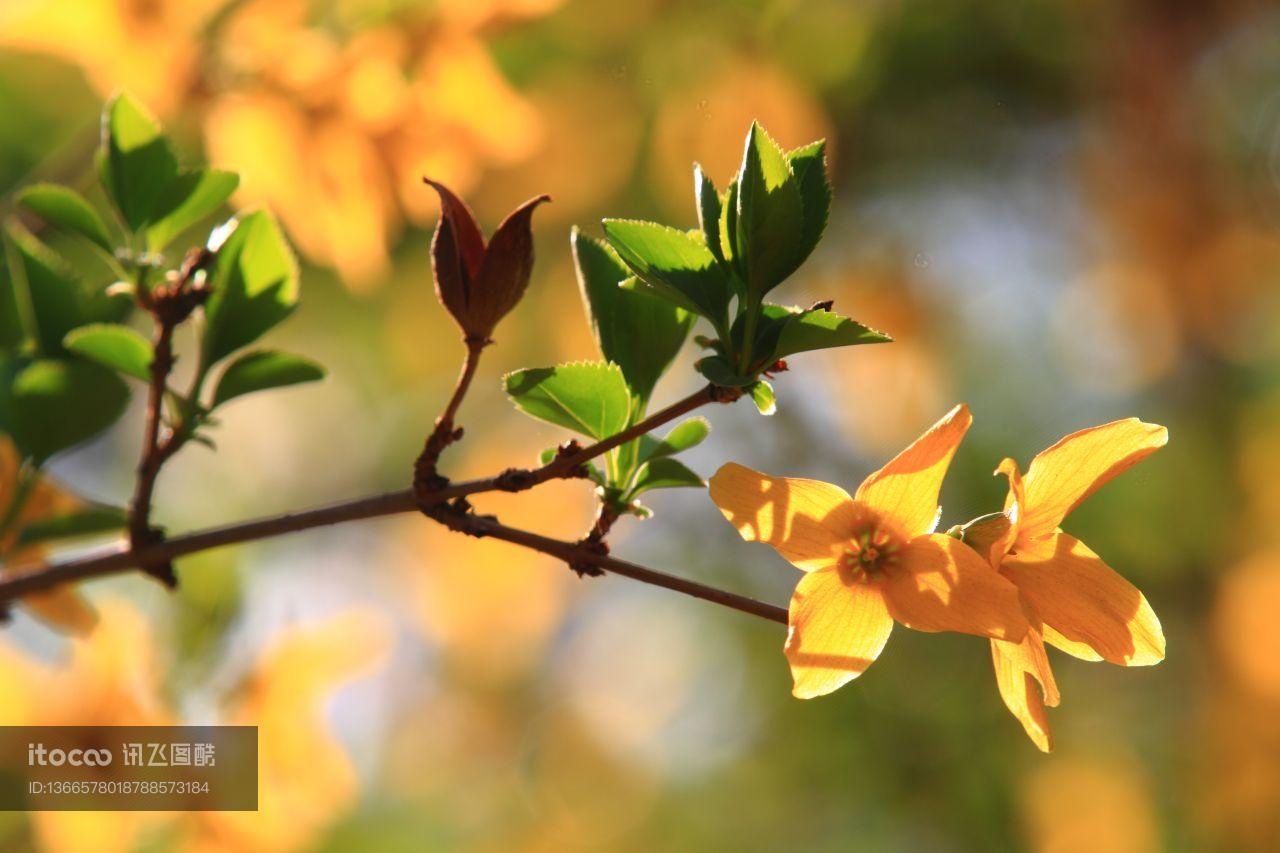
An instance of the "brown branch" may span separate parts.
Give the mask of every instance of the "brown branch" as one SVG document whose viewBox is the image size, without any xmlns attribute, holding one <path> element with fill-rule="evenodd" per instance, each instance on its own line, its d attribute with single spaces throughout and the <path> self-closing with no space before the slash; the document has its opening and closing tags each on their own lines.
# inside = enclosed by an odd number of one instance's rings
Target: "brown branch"
<svg viewBox="0 0 1280 853">
<path fill-rule="evenodd" d="M 424 506 L 488 491 L 520 492 L 552 479 L 585 477 L 583 464 L 707 404 L 714 403 L 732 403 L 742 396 L 741 389 L 712 385 L 707 385 L 698 391 L 660 410 L 629 428 L 586 447 L 580 447 L 574 442 L 564 445 L 556 457 L 546 464 L 536 469 L 509 469 L 494 477 L 443 485 L 422 494 L 420 499 Z"/>
<path fill-rule="evenodd" d="M 160 436 L 167 379 L 173 363 L 172 344 L 174 326 L 157 313 L 155 322 L 156 328 L 148 389 L 147 411 L 142 451 L 137 468 L 135 487 L 129 510 L 128 531 L 132 550 L 140 551 L 162 539 L 162 532 L 150 524 L 150 511 L 157 477 L 164 463 L 174 452 L 178 443 L 172 431 L 162 440 Z M 176 576 L 170 563 L 165 561 L 146 565 L 141 568 L 166 585 L 172 587 L 176 585 Z"/>
<path fill-rule="evenodd" d="M 169 538 L 140 550 L 126 549 L 43 566 L 27 573 L 11 575 L 0 580 L 0 606 L 29 595 L 65 584 L 113 575 L 201 551 L 351 521 L 375 518 L 418 510 L 417 501 L 409 489 L 298 512 L 264 518 Z M 451 529 L 474 536 L 489 536 L 557 557 L 570 564 L 581 563 L 785 624 L 788 611 L 753 599 L 614 558 L 570 542 L 558 540 L 503 525 L 492 519 L 458 511 L 455 504 L 433 506 L 431 514 Z"/>
<path fill-rule="evenodd" d="M 598 554 L 609 555 L 610 549 L 606 539 L 613 526 L 620 517 L 618 510 L 611 501 L 601 499 L 599 504 L 596 518 L 589 532 L 577 543 L 578 547 L 590 550 Z M 589 563 L 578 561 L 570 564 L 570 568 L 580 576 L 598 577 L 604 573 L 600 568 Z"/>
<path fill-rule="evenodd" d="M 139 552 L 163 540 L 163 532 L 151 524 L 150 513 L 157 478 L 163 465 L 184 443 L 186 437 L 180 424 L 174 425 L 161 437 L 165 393 L 174 361 L 173 350 L 173 332 L 209 294 L 202 281 L 197 282 L 198 275 L 213 259 L 212 251 L 199 246 L 188 253 L 179 269 L 166 275 L 166 281 L 149 290 L 144 275 L 136 283 L 138 304 L 152 315 L 155 331 L 148 389 L 147 411 L 142 451 L 137 469 L 135 488 L 129 509 L 128 530 L 132 551 Z M 166 560 L 140 565 L 143 570 L 171 588 L 176 586 L 177 578 L 171 563 Z"/>
<path fill-rule="evenodd" d="M 9 575 L 0 580 L 0 606 L 32 593 L 45 591 L 64 584 L 123 573 L 143 566 L 166 562 L 178 557 L 202 551 L 350 521 L 380 517 L 415 510 L 417 506 L 411 490 L 402 490 L 321 507 L 228 525 L 165 539 L 140 549 L 128 548 L 35 567 L 29 571 Z"/>
<path fill-rule="evenodd" d="M 172 559 L 200 551 L 348 521 L 384 516 L 418 509 L 433 517 L 448 512 L 447 501 L 486 491 L 520 491 L 554 478 L 579 476 L 584 463 L 708 403 L 730 403 L 741 397 L 740 390 L 709 385 L 613 436 L 581 449 L 572 441 L 548 464 L 532 470 L 511 469 L 493 478 L 439 486 L 416 495 L 412 488 L 319 508 L 239 523 L 165 539 L 156 531 L 134 538 L 134 524 L 141 530 L 147 514 L 134 512 L 130 529 L 132 547 L 59 563 L 46 564 L 0 579 L 0 607 L 27 595 L 77 581 L 169 564 Z M 471 535 L 493 535 L 563 558 L 574 568 L 596 567 L 784 622 L 786 611 L 609 557 L 602 540 L 613 520 L 601 525 L 600 542 L 564 542 L 500 526 L 488 529 L 488 521 L 476 520 Z M 135 498 L 135 507 L 149 507 L 156 471 L 184 440 L 179 430 L 159 442 L 159 422 L 149 416 L 160 408 L 149 408 L 147 446 L 156 450 L 144 456 L 138 490 L 145 503 Z M 465 365 L 452 400 L 440 420 L 453 418 L 475 371 L 474 363 L 469 371 Z"/>
<path fill-rule="evenodd" d="M 464 430 L 460 427 L 455 428 L 457 413 L 476 373 L 482 351 L 492 341 L 468 336 L 465 340 L 467 350 L 465 360 L 451 397 L 443 413 L 437 418 L 433 430 L 426 440 L 422 451 L 414 465 L 414 490 L 421 497 L 427 497 L 428 492 L 441 486 L 446 482 L 438 475 L 437 466 L 441 453 L 451 444 L 461 439 Z"/>
<path fill-rule="evenodd" d="M 645 583 L 677 592 L 786 625 L 789 620 L 786 609 L 718 588 L 682 578 L 612 557 L 580 544 L 551 538 L 502 524 L 494 516 L 481 516 L 470 512 L 465 501 L 456 501 L 446 505 L 437 505 L 427 511 L 432 517 L 453 531 L 480 538 L 488 537 L 502 540 L 556 557 L 571 566 L 585 564 Z"/>
</svg>

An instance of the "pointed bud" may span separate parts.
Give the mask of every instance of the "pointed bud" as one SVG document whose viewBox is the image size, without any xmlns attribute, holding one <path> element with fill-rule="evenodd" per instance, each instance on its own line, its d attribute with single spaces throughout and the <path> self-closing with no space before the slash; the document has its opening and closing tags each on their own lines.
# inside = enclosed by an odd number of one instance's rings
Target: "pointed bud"
<svg viewBox="0 0 1280 853">
<path fill-rule="evenodd" d="M 433 275 L 438 298 L 469 339 L 487 341 L 499 321 L 521 300 L 527 286 L 533 266 L 532 213 L 538 205 L 551 199 L 545 195 L 532 199 L 517 209 L 500 225 L 487 247 L 473 214 L 464 202 L 443 185 L 424 178 L 439 193 L 441 200 L 441 217 L 432 242 Z"/>
</svg>

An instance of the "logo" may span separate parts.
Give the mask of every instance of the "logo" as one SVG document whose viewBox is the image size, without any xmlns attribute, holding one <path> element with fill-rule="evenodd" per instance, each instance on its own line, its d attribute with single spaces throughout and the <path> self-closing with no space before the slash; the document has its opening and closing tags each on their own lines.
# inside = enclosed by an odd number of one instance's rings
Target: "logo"
<svg viewBox="0 0 1280 853">
<path fill-rule="evenodd" d="M 95 766 L 102 767 L 109 766 L 113 759 L 111 751 L 107 749 L 83 749 L 77 748 L 65 750 L 59 748 L 47 749 L 43 743 L 28 743 L 28 766 Z"/>
</svg>

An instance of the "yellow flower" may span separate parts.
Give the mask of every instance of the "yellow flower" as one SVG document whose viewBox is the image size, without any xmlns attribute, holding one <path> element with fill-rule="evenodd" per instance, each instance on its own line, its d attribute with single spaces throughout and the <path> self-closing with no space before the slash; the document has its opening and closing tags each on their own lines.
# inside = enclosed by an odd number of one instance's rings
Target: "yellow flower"
<svg viewBox="0 0 1280 853">
<path fill-rule="evenodd" d="M 1053 747 L 1044 707 L 1057 705 L 1060 697 L 1043 647 L 1046 642 L 1080 659 L 1134 666 L 1155 664 L 1164 658 L 1165 642 L 1160 623 L 1142 593 L 1108 566 L 1083 543 L 1058 529 L 1065 516 L 1104 484 L 1167 443 L 1167 429 L 1130 418 L 1072 433 L 1035 457 L 1023 478 L 1014 460 L 1006 458 L 996 471 L 1010 479 L 1004 515 L 993 535 L 966 542 L 988 556 L 992 565 L 1016 586 L 1031 627 L 1021 643 L 993 640 L 991 646 L 998 687 L 1006 706 L 1021 721 L 1029 737 L 1044 752 Z"/>
<path fill-rule="evenodd" d="M 814 480 L 770 477 L 730 462 L 710 480 L 711 498 L 747 541 L 765 541 L 805 574 L 791 598 L 785 653 L 790 663 L 796 697 L 807 698 L 828 694 L 861 674 L 875 660 L 887 642 L 894 621 L 920 631 L 955 631 L 1019 642 L 1029 629 L 1018 602 L 1017 590 L 969 548 L 950 536 L 934 533 L 939 514 L 938 496 L 947 468 L 972 418 L 964 405 L 956 407 L 893 460 L 865 480 L 852 498 L 841 487 Z"/>
<path fill-rule="evenodd" d="M 20 543 L 22 530 L 34 523 L 60 517 L 84 508 L 85 503 L 49 478 L 34 473 L 26 475 L 35 478 L 20 510 L 14 515 L 6 529 L 0 530 L 0 566 L 6 574 L 23 563 L 36 563 L 44 557 L 44 550 L 38 545 Z M 47 592 L 29 595 L 23 601 L 33 614 L 53 627 L 76 634 L 85 634 L 93 628 L 97 618 L 96 612 L 74 587 L 65 587 Z M 23 476 L 22 463 L 11 441 L 0 434 L 0 519 L 9 519 L 13 501 L 17 498 Z"/>
<path fill-rule="evenodd" d="M 252 812 L 205 812 L 192 814 L 183 849 L 193 851 L 286 851 L 306 848 L 356 801 L 358 779 L 350 757 L 323 717 L 325 704 L 339 686 L 369 673 L 385 659 L 391 639 L 387 622 L 372 610 L 350 609 L 318 623 L 291 628 L 269 647 L 233 696 L 220 723 L 258 726 L 259 762 L 259 809 Z"/>
<path fill-rule="evenodd" d="M 492 0 L 480 4 L 453 3 L 423 12 L 406 10 L 384 22 L 354 29 L 334 23 L 335 14 L 303 0 L 147 0 L 17 0 L 12 7 L 0 1 L 0 45 L 46 52 L 81 65 L 98 93 L 128 88 L 163 116 L 194 116 L 202 126 L 208 159 L 242 174 L 234 202 L 239 207 L 268 206 L 277 213 L 301 253 L 310 261 L 334 268 L 352 288 L 370 288 L 388 271 L 389 253 L 407 221 L 428 223 L 438 211 L 431 193 L 424 191 L 419 178 L 427 173 L 464 192 L 471 189 L 490 166 L 510 166 L 535 154 L 545 130 L 537 110 L 507 81 L 484 40 L 490 24 L 546 14 L 560 0 Z"/>
<path fill-rule="evenodd" d="M 146 621 L 135 609 L 116 599 L 102 603 L 103 621 L 98 630 L 71 643 L 67 660 L 48 664 L 9 644 L 0 644 L 0 693 L 5 699 L 0 711 L 0 724 L 31 726 L 138 726 L 175 724 L 161 700 L 160 669 L 153 653 L 156 641 Z M 135 847 L 141 835 L 161 818 L 161 813 L 126 811 L 37 811 L 30 814 L 39 849 L 53 853 L 93 850 L 108 853 L 125 853 Z"/>
</svg>

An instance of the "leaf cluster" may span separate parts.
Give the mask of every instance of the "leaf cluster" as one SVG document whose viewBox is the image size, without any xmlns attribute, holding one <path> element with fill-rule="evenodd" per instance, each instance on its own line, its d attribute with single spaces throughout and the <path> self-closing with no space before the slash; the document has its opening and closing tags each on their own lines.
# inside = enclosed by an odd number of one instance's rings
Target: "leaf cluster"
<svg viewBox="0 0 1280 853">
<path fill-rule="evenodd" d="M 187 309 L 167 322 L 182 322 L 199 309 L 194 376 L 188 388 L 165 387 L 166 421 L 179 440 L 210 441 L 202 431 L 216 409 L 243 394 L 321 378 L 324 370 L 307 358 L 271 350 L 244 351 L 293 312 L 298 300 L 298 266 L 276 220 L 264 211 L 245 212 L 210 230 L 208 220 L 223 209 L 240 181 L 236 174 L 212 168 L 184 166 L 157 120 L 127 94 L 118 94 L 104 106 L 94 182 L 83 193 L 68 186 L 43 182 L 23 189 L 14 199 L 18 214 L 5 221 L 0 279 L 0 432 L 9 437 L 22 460 L 37 468 L 52 456 L 98 435 L 122 416 L 130 395 L 129 380 L 151 383 L 156 354 L 154 339 L 138 329 L 148 310 L 154 314 L 161 295 L 189 288 Z M 99 524 L 116 512 L 91 519 Z M 204 390 L 216 371 L 212 392 Z"/>
</svg>

